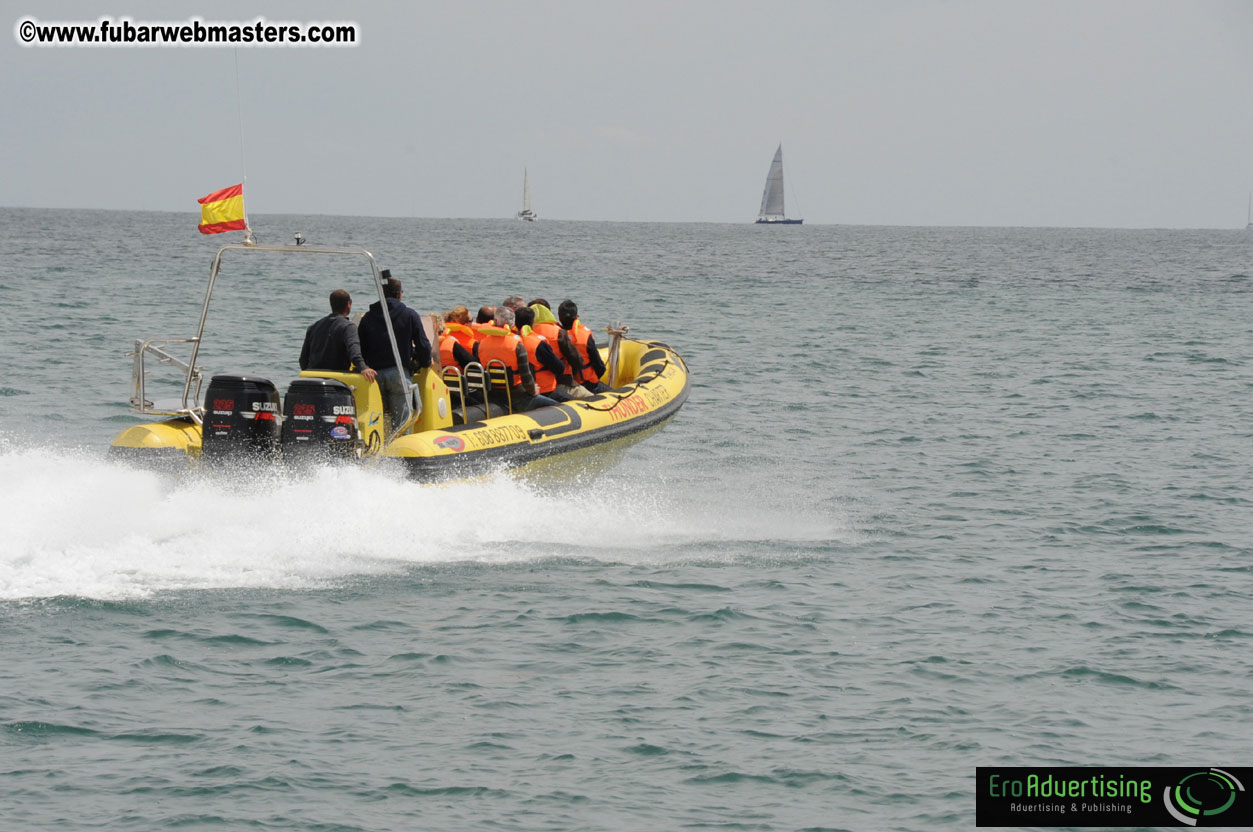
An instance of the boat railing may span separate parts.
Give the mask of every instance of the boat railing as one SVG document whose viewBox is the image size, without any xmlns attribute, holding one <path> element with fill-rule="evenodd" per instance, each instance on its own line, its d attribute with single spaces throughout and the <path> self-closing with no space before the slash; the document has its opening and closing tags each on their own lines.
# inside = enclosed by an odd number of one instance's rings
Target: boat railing
<svg viewBox="0 0 1253 832">
<path fill-rule="evenodd" d="M 483 395 L 484 418 L 492 418 L 491 392 L 498 389 L 504 391 L 507 414 L 513 414 L 513 408 L 510 370 L 501 359 L 491 359 L 486 365 L 476 362 L 467 364 L 462 375 L 462 392 L 463 404 L 470 391 L 477 390 Z M 463 410 L 463 420 L 465 415 Z"/>
<path fill-rule="evenodd" d="M 605 329 L 609 337 L 608 353 L 607 382 L 611 388 L 618 386 L 618 374 L 619 358 L 621 342 L 629 331 L 629 326 L 616 322 Z"/>
<path fill-rule="evenodd" d="M 161 338 L 157 339 L 136 339 L 134 352 L 126 354 L 134 359 L 132 373 L 132 388 L 130 403 L 132 409 L 144 415 L 187 416 L 193 419 L 198 425 L 201 421 L 200 408 L 194 404 L 189 406 L 185 395 L 180 406 L 162 406 L 147 397 L 147 378 L 148 368 L 145 363 L 145 357 L 151 355 L 161 364 L 176 367 L 185 374 L 185 390 L 189 391 L 194 387 L 193 403 L 199 402 L 203 376 L 202 368 L 181 359 L 167 351 L 164 347 L 175 344 L 198 344 L 199 338 Z"/>
<path fill-rule="evenodd" d="M 218 250 L 211 267 L 196 338 L 189 340 L 194 344 L 190 363 L 194 365 L 200 349 L 216 280 L 220 272 L 223 255 L 228 251 L 255 253 L 261 252 L 308 255 L 339 255 L 363 258 L 367 263 L 378 298 L 383 309 L 387 309 L 381 273 L 372 253 L 364 249 L 348 247 L 326 247 L 306 245 L 302 235 L 296 234 L 295 245 L 264 245 L 248 240 L 240 244 L 226 244 Z M 415 421 L 420 414 L 420 396 L 414 396 L 416 388 L 411 378 L 404 381 L 406 390 L 404 416 L 397 425 L 393 425 L 384 445 L 389 444 Z M 382 315 L 395 366 L 403 366 L 398 345 L 390 315 Z M 189 369 L 183 393 L 183 413 L 194 409 L 188 405 L 193 381 L 193 374 Z M 199 399 L 198 386 L 195 401 Z"/>
</svg>

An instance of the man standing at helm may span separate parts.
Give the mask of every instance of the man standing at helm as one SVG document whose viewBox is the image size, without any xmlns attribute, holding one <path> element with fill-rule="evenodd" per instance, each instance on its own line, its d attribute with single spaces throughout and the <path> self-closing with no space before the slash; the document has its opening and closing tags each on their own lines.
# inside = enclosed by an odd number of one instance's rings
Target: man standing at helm
<svg viewBox="0 0 1253 832">
<path fill-rule="evenodd" d="M 401 281 L 391 276 L 390 270 L 383 270 L 381 274 L 386 305 L 399 352 L 401 367 L 397 366 L 383 313 L 383 304 L 374 302 L 358 324 L 362 351 L 367 362 L 378 370 L 378 380 L 389 422 L 388 432 L 394 431 L 405 419 L 407 410 L 406 401 L 409 379 L 420 369 L 431 364 L 431 347 L 418 313 L 402 302 L 403 292 Z"/>
</svg>

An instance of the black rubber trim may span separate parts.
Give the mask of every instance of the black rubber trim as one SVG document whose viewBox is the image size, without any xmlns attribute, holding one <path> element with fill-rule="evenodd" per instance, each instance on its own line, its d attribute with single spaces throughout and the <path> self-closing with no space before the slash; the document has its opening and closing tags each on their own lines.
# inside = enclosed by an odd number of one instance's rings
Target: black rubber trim
<svg viewBox="0 0 1253 832">
<path fill-rule="evenodd" d="M 397 457 L 391 458 L 403 464 L 409 476 L 421 480 L 441 479 L 485 472 L 502 467 L 516 467 L 549 457 L 620 439 L 656 426 L 674 416 L 686 400 L 690 386 L 687 382 L 677 396 L 661 408 L 625 422 L 605 426 L 596 430 L 536 443 L 528 442 L 441 457 Z M 543 408 L 524 415 L 533 417 L 547 410 L 576 409 L 560 404 L 557 408 Z M 484 426 L 483 422 L 457 427 L 464 430 Z"/>
</svg>

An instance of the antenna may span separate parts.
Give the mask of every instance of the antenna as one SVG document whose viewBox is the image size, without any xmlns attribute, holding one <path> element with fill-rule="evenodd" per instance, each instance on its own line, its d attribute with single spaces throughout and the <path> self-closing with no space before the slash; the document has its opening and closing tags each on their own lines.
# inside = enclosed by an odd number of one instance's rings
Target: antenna
<svg viewBox="0 0 1253 832">
<path fill-rule="evenodd" d="M 246 176 L 246 161 L 242 112 L 242 99 L 239 75 L 238 54 L 238 48 L 233 49 L 237 95 L 237 108 L 240 134 L 242 190 L 245 195 L 243 201 L 245 229 L 244 245 L 256 245 L 247 217 Z"/>
</svg>

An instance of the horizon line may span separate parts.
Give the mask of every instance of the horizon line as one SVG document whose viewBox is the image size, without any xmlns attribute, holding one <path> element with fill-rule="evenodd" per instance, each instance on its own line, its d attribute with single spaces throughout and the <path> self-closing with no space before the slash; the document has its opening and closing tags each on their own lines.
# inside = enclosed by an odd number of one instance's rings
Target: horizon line
<svg viewBox="0 0 1253 832">
<path fill-rule="evenodd" d="M 985 224 L 951 223 L 941 224 L 826 222 L 804 220 L 809 226 L 863 228 L 974 228 L 1064 230 L 1138 230 L 1219 231 L 1233 230 L 1248 231 L 1248 226 L 1138 226 Z M 395 215 L 267 212 L 249 212 L 250 217 L 286 216 L 317 217 L 348 217 L 358 219 L 387 219 L 437 221 L 488 221 L 517 222 L 516 216 L 481 216 L 447 217 Z M 757 226 L 754 220 L 731 221 L 721 220 L 629 220 L 545 218 L 538 223 L 591 223 Z M 195 218 L 197 212 L 190 210 L 109 208 L 61 207 L 17 205 L 0 205 L 0 210 L 63 211 L 90 211 L 110 213 L 151 214 L 186 214 Z"/>
</svg>

